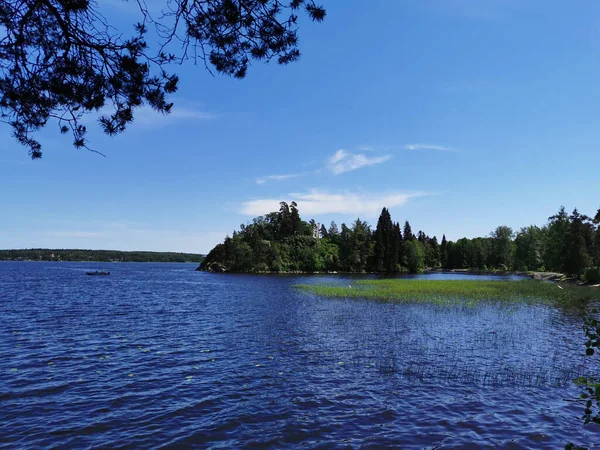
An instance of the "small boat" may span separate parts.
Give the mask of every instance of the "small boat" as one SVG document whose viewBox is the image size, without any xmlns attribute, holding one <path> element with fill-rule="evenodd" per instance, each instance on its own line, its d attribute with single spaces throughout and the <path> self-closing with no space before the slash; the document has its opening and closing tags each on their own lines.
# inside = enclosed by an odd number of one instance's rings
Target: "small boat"
<svg viewBox="0 0 600 450">
<path fill-rule="evenodd" d="M 110 272 L 106 271 L 107 270 L 104 270 L 100 271 L 92 271 L 86 272 L 87 275 L 94 276 L 105 276 L 110 275 Z"/>
</svg>

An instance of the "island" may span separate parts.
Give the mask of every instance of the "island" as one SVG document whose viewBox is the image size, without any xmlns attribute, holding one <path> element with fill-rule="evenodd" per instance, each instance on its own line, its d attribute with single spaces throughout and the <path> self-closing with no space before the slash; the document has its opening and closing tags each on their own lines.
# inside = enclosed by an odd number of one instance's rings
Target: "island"
<svg viewBox="0 0 600 450">
<path fill-rule="evenodd" d="M 332 222 L 328 228 L 312 219 L 308 221 L 302 220 L 296 202 L 288 203 L 281 201 L 279 210 L 253 219 L 212 249 L 197 269 L 212 272 L 282 273 L 302 272 L 307 273 L 323 272 L 336 273 L 416 273 L 426 270 L 455 270 L 483 272 L 518 271 L 563 273 L 578 279 L 583 278 L 589 283 L 600 283 L 600 208 L 594 218 L 580 214 L 577 208 L 569 215 L 563 207 L 541 227 L 535 225 L 524 227 L 515 233 L 512 228 L 505 225 L 499 226 L 486 237 L 464 238 L 452 242 L 443 235 L 441 241 L 420 231 L 414 234 L 408 219 L 401 228 L 400 222 L 394 222 L 388 209 L 383 208 L 374 231 L 367 222 L 358 218 L 349 226 Z"/>
</svg>

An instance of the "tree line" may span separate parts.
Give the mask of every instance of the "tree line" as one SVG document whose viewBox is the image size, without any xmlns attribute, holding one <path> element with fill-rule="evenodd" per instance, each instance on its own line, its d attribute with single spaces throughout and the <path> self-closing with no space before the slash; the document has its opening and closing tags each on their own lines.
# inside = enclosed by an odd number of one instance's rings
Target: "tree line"
<svg viewBox="0 0 600 450">
<path fill-rule="evenodd" d="M 401 226 L 400 222 L 394 222 L 388 209 L 384 207 L 373 231 L 367 222 L 357 219 L 349 227 L 343 222 L 339 228 L 334 221 L 327 229 L 323 224 L 318 231 L 318 238 L 314 237 L 315 221 L 302 221 L 296 203 L 281 202 L 279 211 L 255 218 L 216 246 L 207 256 L 200 269 L 216 271 L 250 272 L 325 271 L 394 273 L 399 272 L 417 273 L 427 268 L 452 270 L 457 269 L 488 270 L 547 271 L 564 273 L 575 276 L 582 276 L 586 270 L 599 276 L 600 256 L 600 208 L 594 218 L 582 214 L 576 209 L 569 215 L 563 206 L 542 228 L 534 225 L 522 228 L 516 232 L 507 226 L 498 226 L 489 236 L 449 241 L 444 234 L 441 241 L 420 231 L 414 234 L 408 220 Z"/>
<path fill-rule="evenodd" d="M 187 253 L 165 252 L 133 251 L 99 250 L 63 249 L 14 249 L 12 250 L 0 250 L 0 260 L 22 260 L 45 261 L 87 261 L 110 262 L 201 262 L 204 255 Z"/>
</svg>

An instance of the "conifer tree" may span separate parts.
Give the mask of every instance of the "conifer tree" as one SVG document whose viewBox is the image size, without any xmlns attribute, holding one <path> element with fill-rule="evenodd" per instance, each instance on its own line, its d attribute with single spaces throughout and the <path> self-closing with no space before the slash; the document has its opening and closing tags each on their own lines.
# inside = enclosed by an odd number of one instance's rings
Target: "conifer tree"
<svg viewBox="0 0 600 450">
<path fill-rule="evenodd" d="M 332 221 L 328 230 L 328 235 L 333 236 L 335 236 L 339 235 L 339 230 L 337 225 L 335 221 Z"/>
<path fill-rule="evenodd" d="M 600 225 L 598 225 L 595 232 L 594 237 L 594 245 L 593 260 L 594 266 L 599 267 L 600 267 Z"/>
<path fill-rule="evenodd" d="M 401 251 L 402 245 L 402 236 L 400 226 L 398 222 L 393 225 L 392 236 L 392 255 L 391 255 L 389 271 L 391 272 L 395 272 L 398 270 L 398 266 L 402 261 L 401 257 L 402 257 Z"/>
<path fill-rule="evenodd" d="M 296 202 L 292 201 L 290 205 L 290 219 L 292 235 L 301 234 L 302 230 L 302 221 L 300 217 Z"/>
<path fill-rule="evenodd" d="M 447 265 L 448 256 L 447 253 L 447 248 L 448 242 L 446 238 L 445 233 L 442 238 L 442 241 L 440 247 L 440 257 L 441 261 L 440 261 L 443 268 L 448 268 Z"/>
<path fill-rule="evenodd" d="M 404 230 L 403 237 L 404 241 L 408 241 L 416 239 L 412 233 L 412 230 L 408 220 L 406 220 L 404 226 Z"/>
<path fill-rule="evenodd" d="M 565 269 L 565 259 L 567 248 L 567 236 L 569 229 L 569 217 L 565 210 L 565 206 L 561 206 L 557 214 L 549 217 L 549 223 L 547 228 L 544 261 L 546 270 L 561 272 Z"/>
<path fill-rule="evenodd" d="M 439 245 L 436 237 L 435 236 L 432 238 L 427 237 L 428 260 L 427 261 L 428 266 L 433 267 L 438 267 L 440 264 L 440 254 Z"/>
<path fill-rule="evenodd" d="M 585 228 L 584 219 L 575 207 L 569 218 L 570 222 L 569 229 L 567 236 L 567 252 L 565 262 L 565 273 L 578 276 L 591 264 L 591 259 L 588 253 L 585 236 Z"/>
<path fill-rule="evenodd" d="M 321 224 L 320 230 L 320 234 L 321 238 L 326 238 L 328 237 L 328 233 L 326 227 L 323 225 L 325 224 Z"/>
<path fill-rule="evenodd" d="M 600 208 L 599 208 L 592 222 L 596 225 L 596 229 L 594 234 L 593 243 L 593 262 L 596 267 L 600 267 Z"/>
<path fill-rule="evenodd" d="M 388 210 L 384 207 L 379 217 L 375 234 L 375 243 L 373 259 L 373 270 L 377 272 L 390 271 L 391 266 L 396 264 L 393 260 L 393 224 Z"/>
</svg>

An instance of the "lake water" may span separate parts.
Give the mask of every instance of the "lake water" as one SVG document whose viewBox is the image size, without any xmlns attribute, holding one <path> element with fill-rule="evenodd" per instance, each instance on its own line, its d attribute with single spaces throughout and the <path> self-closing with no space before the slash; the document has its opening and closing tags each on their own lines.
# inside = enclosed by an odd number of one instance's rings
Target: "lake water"
<svg viewBox="0 0 600 450">
<path fill-rule="evenodd" d="M 580 421 L 584 409 L 572 380 L 593 370 L 594 359 L 582 356 L 585 340 L 577 314 L 547 306 L 504 306 L 489 304 L 468 308 L 321 298 L 294 290 L 293 284 L 324 282 L 352 283 L 354 276 L 255 276 L 199 273 L 189 264 L 133 264 L 0 262 L 0 445 L 9 448 L 81 448 L 85 447 L 134 448 L 258 448 L 271 447 L 335 448 L 560 448 L 572 441 L 585 446 L 600 442 L 599 430 Z M 109 277 L 88 277 L 85 270 L 110 269 Z M 437 278 L 469 276 L 434 274 Z"/>
</svg>

